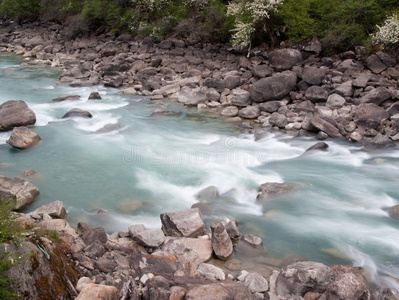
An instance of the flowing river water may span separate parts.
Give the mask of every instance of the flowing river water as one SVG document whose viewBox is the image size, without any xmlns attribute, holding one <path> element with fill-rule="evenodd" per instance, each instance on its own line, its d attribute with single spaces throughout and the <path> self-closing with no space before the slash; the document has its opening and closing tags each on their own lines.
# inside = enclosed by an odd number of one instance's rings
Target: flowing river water
<svg viewBox="0 0 399 300">
<path fill-rule="evenodd" d="M 361 146 L 329 139 L 329 150 L 325 152 L 314 152 L 303 154 L 305 150 L 316 142 L 313 138 L 296 138 L 273 131 L 256 140 L 253 134 L 243 134 L 237 124 L 227 123 L 219 116 L 199 114 L 196 109 L 189 109 L 171 100 L 153 101 L 146 97 L 118 95 L 118 90 L 100 86 L 77 88 L 56 84 L 60 71 L 49 67 L 23 65 L 21 58 L 0 53 L 0 104 L 8 100 L 24 100 L 37 115 L 37 123 L 33 129 L 43 140 L 34 147 L 23 151 L 14 149 L 6 143 L 11 132 L 0 133 L 0 175 L 14 177 L 26 170 L 34 170 L 38 173 L 28 179 L 40 189 L 40 195 L 32 205 L 26 208 L 27 212 L 55 200 L 63 201 L 69 214 L 68 221 L 72 224 L 82 221 L 105 228 L 107 232 L 124 231 L 131 225 L 143 224 L 150 228 L 161 228 L 160 213 L 189 208 L 198 201 L 196 194 L 208 186 L 216 186 L 220 195 L 214 199 L 202 199 L 209 204 L 209 212 L 205 217 L 207 224 L 213 219 L 231 216 L 238 220 L 241 232 L 261 236 L 270 256 L 279 259 L 288 254 L 293 254 L 330 265 L 343 264 L 366 267 L 374 283 L 399 289 L 399 231 L 399 222 L 389 217 L 387 209 L 399 203 L 399 152 L 394 149 L 372 152 L 363 151 Z M 255 201 L 259 185 L 266 182 L 296 182 L 301 186 L 296 191 L 260 202 Z M 89 111 L 94 118 L 61 119 L 66 112 L 76 107 Z M 55 103 L 50 100 L 59 96 L 79 94 L 82 100 Z M 177 113 L 173 116 L 149 117 L 159 108 Z M 90 92 L 98 90 L 103 100 L 87 100 Z"/>
</svg>

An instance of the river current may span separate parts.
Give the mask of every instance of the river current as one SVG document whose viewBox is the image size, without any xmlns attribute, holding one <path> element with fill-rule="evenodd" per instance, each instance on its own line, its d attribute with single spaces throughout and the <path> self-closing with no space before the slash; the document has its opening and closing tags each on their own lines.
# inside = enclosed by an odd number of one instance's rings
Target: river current
<svg viewBox="0 0 399 300">
<path fill-rule="evenodd" d="M 196 193 L 209 186 L 216 186 L 220 195 L 214 199 L 207 199 L 209 213 L 204 216 L 208 225 L 212 219 L 232 216 L 238 221 L 241 232 L 261 236 L 270 256 L 279 259 L 290 253 L 329 265 L 346 264 L 366 267 L 374 283 L 399 289 L 399 222 L 389 217 L 387 209 L 399 203 L 399 152 L 395 149 L 367 152 L 359 145 L 328 139 L 329 151 L 304 153 L 307 148 L 317 142 L 314 138 L 296 138 L 272 131 L 257 139 L 251 134 L 243 134 L 237 124 L 225 122 L 221 117 L 210 114 L 199 114 L 196 109 L 188 109 L 172 100 L 152 101 L 147 97 L 119 95 L 118 90 L 101 86 L 77 88 L 56 84 L 60 70 L 44 66 L 31 66 L 22 64 L 22 58 L 0 53 L 0 104 L 8 100 L 24 100 L 37 115 L 37 122 L 33 129 L 43 139 L 38 145 L 26 150 L 17 150 L 5 143 L 12 132 L 0 132 L 0 175 L 14 177 L 29 169 L 38 173 L 28 179 L 40 189 L 40 195 L 32 205 L 26 208 L 25 213 L 54 200 L 62 200 L 68 212 L 68 221 L 72 224 L 82 221 L 105 228 L 107 232 L 124 231 L 131 225 L 143 224 L 150 228 L 161 228 L 160 213 L 189 208 L 198 201 Z M 293 192 L 260 202 L 256 201 L 259 185 L 266 182 L 297 182 L 301 187 Z M 75 107 L 89 111 L 94 118 L 61 119 L 66 112 Z M 80 100 L 54 103 L 53 98 L 72 94 L 81 96 Z M 150 117 L 158 109 L 176 112 L 173 116 Z M 90 93 L 97 90 L 103 100 L 87 100 Z"/>
</svg>

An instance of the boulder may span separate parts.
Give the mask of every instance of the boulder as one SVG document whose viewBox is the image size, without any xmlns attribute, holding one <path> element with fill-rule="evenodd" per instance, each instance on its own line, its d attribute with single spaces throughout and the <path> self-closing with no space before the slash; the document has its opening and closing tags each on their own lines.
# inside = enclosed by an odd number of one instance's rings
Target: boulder
<svg viewBox="0 0 399 300">
<path fill-rule="evenodd" d="M 208 279 L 213 280 L 217 280 L 224 281 L 225 279 L 225 274 L 222 269 L 219 268 L 213 265 L 205 263 L 201 263 L 198 267 L 197 270 L 200 275 L 203 276 Z"/>
<path fill-rule="evenodd" d="M 240 86 L 241 82 L 241 76 L 237 75 L 227 75 L 224 79 L 223 81 L 225 88 L 232 90 Z"/>
<path fill-rule="evenodd" d="M 288 123 L 287 118 L 284 114 L 280 114 L 280 113 L 275 112 L 270 116 L 269 121 L 270 125 L 279 127 L 280 128 L 285 128 L 285 127 Z"/>
<path fill-rule="evenodd" d="M 312 125 L 316 128 L 325 133 L 329 136 L 335 138 L 337 138 L 342 137 L 342 136 L 339 131 L 339 130 L 336 126 L 325 120 L 317 116 L 311 119 L 311 125 Z"/>
<path fill-rule="evenodd" d="M 314 103 L 327 101 L 328 95 L 328 91 L 323 88 L 319 86 L 312 86 L 308 88 L 305 93 L 305 97 Z"/>
<path fill-rule="evenodd" d="M 78 280 L 77 290 L 81 293 L 74 299 L 79 300 L 90 300 L 94 299 L 113 300 L 119 300 L 119 292 L 117 288 L 113 286 L 102 285 L 100 284 L 96 284 L 90 279 L 86 277 L 83 277 Z"/>
<path fill-rule="evenodd" d="M 322 82 L 326 74 L 328 69 L 324 68 L 319 68 L 311 66 L 306 66 L 303 68 L 302 75 L 302 79 L 306 82 L 311 85 L 320 85 Z"/>
<path fill-rule="evenodd" d="M 308 292 L 313 292 L 324 293 L 329 285 L 333 282 L 335 278 L 333 270 L 329 267 L 321 263 L 305 261 L 306 262 L 299 262 L 289 265 L 282 269 L 276 280 L 276 295 L 283 296 L 289 294 L 303 296 Z"/>
<path fill-rule="evenodd" d="M 273 74 L 273 69 L 267 65 L 254 65 L 252 71 L 253 75 L 258 78 L 260 79 L 261 78 L 267 77 Z"/>
<path fill-rule="evenodd" d="M 263 276 L 258 273 L 254 272 L 255 273 L 249 273 L 246 277 L 245 275 L 244 283 L 249 289 L 251 293 L 262 293 L 266 292 L 269 288 L 268 282 Z"/>
<path fill-rule="evenodd" d="M 399 204 L 397 205 L 396 205 L 390 208 L 388 212 L 390 217 L 394 218 L 395 219 L 399 220 Z"/>
<path fill-rule="evenodd" d="M 216 186 L 208 186 L 197 193 L 196 197 L 200 200 L 213 200 L 219 197 L 219 192 Z"/>
<path fill-rule="evenodd" d="M 78 225 L 78 231 L 82 232 L 81 233 L 80 236 L 86 245 L 90 245 L 96 241 L 102 242 L 100 243 L 104 244 L 107 242 L 108 238 L 104 228 L 100 227 L 95 228 L 85 223 L 79 222 Z"/>
<path fill-rule="evenodd" d="M 88 100 L 100 100 L 102 99 L 100 93 L 98 91 L 95 91 L 91 92 L 88 98 Z"/>
<path fill-rule="evenodd" d="M 250 95 L 248 92 L 243 92 L 245 93 L 241 93 L 234 95 L 232 99 L 231 100 L 231 104 L 235 106 L 241 107 L 245 107 L 251 104 L 251 100 Z"/>
<path fill-rule="evenodd" d="M 343 107 L 346 102 L 345 98 L 341 96 L 338 94 L 333 94 L 329 96 L 328 96 L 326 104 L 326 106 L 332 109 L 337 109 Z"/>
<path fill-rule="evenodd" d="M 143 225 L 134 225 L 130 227 L 129 228 L 129 233 L 131 237 L 142 245 L 146 247 L 155 248 L 159 247 L 164 242 L 165 238 L 164 233 L 159 229 L 148 229 Z"/>
<path fill-rule="evenodd" d="M 206 78 L 204 82 L 204 86 L 205 86 L 209 88 L 215 88 L 218 92 L 222 92 L 224 90 L 225 86 L 224 82 L 220 79 L 216 78 Z"/>
<path fill-rule="evenodd" d="M 259 106 L 260 111 L 262 111 L 272 113 L 277 112 L 280 107 L 281 107 L 282 103 L 279 101 L 267 101 L 269 102 L 260 103 Z"/>
<path fill-rule="evenodd" d="M 298 184 L 294 183 L 282 183 L 272 182 L 268 182 L 263 184 L 259 187 L 257 198 L 257 200 L 261 200 L 265 198 L 269 195 L 279 195 L 288 193 L 293 191 L 298 188 Z"/>
<path fill-rule="evenodd" d="M 253 235 L 251 234 L 245 234 L 242 239 L 245 243 L 249 244 L 250 246 L 254 248 L 259 249 L 263 248 L 263 242 L 261 238 Z"/>
<path fill-rule="evenodd" d="M 62 119 L 67 118 L 77 117 L 86 118 L 91 118 L 93 117 L 92 114 L 87 111 L 83 110 L 79 108 L 73 108 L 63 115 Z"/>
<path fill-rule="evenodd" d="M 358 106 L 355 113 L 354 120 L 357 126 L 369 129 L 373 129 L 378 130 L 380 127 L 383 120 L 389 118 L 389 113 L 381 107 L 373 103 L 363 103 Z"/>
<path fill-rule="evenodd" d="M 221 115 L 225 117 L 233 117 L 237 116 L 239 111 L 237 107 L 235 106 L 228 106 L 222 110 Z"/>
<path fill-rule="evenodd" d="M 395 58 L 392 56 L 384 52 L 380 51 L 379 50 L 376 54 L 385 65 L 389 67 L 394 67 L 396 64 L 397 63 Z"/>
<path fill-rule="evenodd" d="M 353 79 L 352 85 L 357 88 L 365 88 L 367 85 L 372 76 L 372 74 L 364 73 L 362 73 L 358 75 L 354 81 Z"/>
<path fill-rule="evenodd" d="M 20 178 L 13 178 L 5 177 L 0 175 L 0 195 L 5 195 L 5 197 L 11 196 L 16 198 L 16 202 L 15 209 L 17 210 L 23 207 L 28 204 L 32 203 L 39 194 L 38 188 L 29 182 Z"/>
<path fill-rule="evenodd" d="M 250 95 L 252 100 L 256 102 L 263 102 L 271 100 L 277 100 L 281 99 L 287 95 L 294 89 L 296 85 L 297 77 L 295 73 L 291 71 L 286 71 L 266 78 L 263 78 L 254 83 L 250 88 Z"/>
<path fill-rule="evenodd" d="M 368 102 L 374 103 L 378 105 L 382 104 L 385 101 L 391 98 L 392 96 L 392 94 L 387 88 L 383 87 L 379 87 L 372 90 L 368 93 L 369 100 Z"/>
<path fill-rule="evenodd" d="M 346 97 L 352 97 L 353 93 L 354 93 L 354 89 L 352 83 L 352 81 L 347 81 L 335 87 L 334 92 L 341 95 L 341 96 Z"/>
<path fill-rule="evenodd" d="M 14 128 L 10 137 L 7 141 L 8 144 L 15 148 L 20 149 L 26 149 L 31 147 L 35 145 L 40 142 L 41 139 L 39 135 L 32 131 L 28 128 L 24 126 L 20 126 L 22 127 L 16 127 Z"/>
<path fill-rule="evenodd" d="M 197 300 L 202 300 L 225 299 L 247 300 L 251 300 L 253 299 L 252 295 L 248 289 L 244 284 L 233 283 L 229 284 L 219 284 L 213 283 L 215 284 L 199 285 L 193 287 L 187 292 L 186 299 Z"/>
<path fill-rule="evenodd" d="M 316 151 L 326 151 L 328 148 L 329 147 L 327 143 L 323 142 L 319 142 L 315 144 L 307 149 L 305 152 Z"/>
<path fill-rule="evenodd" d="M 66 96 L 62 96 L 52 99 L 53 102 L 59 102 L 68 101 L 72 101 L 79 100 L 80 99 L 80 95 L 64 95 Z"/>
<path fill-rule="evenodd" d="M 199 238 L 167 238 L 161 250 L 176 257 L 180 263 L 185 264 L 190 262 L 194 264 L 194 265 L 198 265 L 211 259 L 213 253 L 211 241 L 209 239 Z"/>
<path fill-rule="evenodd" d="M 110 41 L 101 46 L 100 52 L 102 57 L 114 56 L 120 49 L 120 48 L 116 42 Z"/>
<path fill-rule="evenodd" d="M 286 49 L 280 49 L 273 51 L 268 54 L 268 59 L 271 65 L 278 71 L 282 71 L 291 69 L 293 66 L 301 64 L 303 61 L 301 53 L 298 50 L 294 49 L 284 48 Z"/>
<path fill-rule="evenodd" d="M 257 106 L 246 106 L 248 107 L 242 108 L 239 112 L 239 116 L 246 119 L 255 119 L 259 117 L 260 113 L 259 107 Z"/>
<path fill-rule="evenodd" d="M 48 204 L 40 207 L 33 211 L 31 214 L 36 214 L 43 217 L 44 214 L 48 214 L 50 217 L 58 219 L 65 219 L 67 215 L 67 213 L 63 204 L 63 202 L 62 202 L 58 200 L 51 202 Z"/>
<path fill-rule="evenodd" d="M 0 131 L 7 131 L 19 126 L 25 126 L 32 125 L 36 123 L 36 116 L 34 112 L 30 109 L 24 101 L 18 100 L 11 100 L 7 101 L 0 105 Z"/>
<path fill-rule="evenodd" d="M 205 227 L 200 210 L 196 208 L 191 209 L 169 212 L 161 214 L 162 229 L 166 236 L 188 237 L 196 237 L 203 234 L 205 231 Z"/>
<path fill-rule="evenodd" d="M 233 245 L 231 240 L 225 228 L 221 222 L 217 220 L 213 220 L 210 226 L 212 234 L 211 243 L 212 241 L 212 247 L 216 257 L 222 260 L 227 260 L 233 253 Z"/>
<path fill-rule="evenodd" d="M 238 241 L 241 237 L 241 234 L 238 228 L 238 225 L 236 220 L 230 217 L 228 217 L 221 221 L 221 222 L 226 230 L 226 231 L 230 238 L 234 246 Z"/>
<path fill-rule="evenodd" d="M 337 276 L 334 282 L 328 285 L 325 295 L 327 299 L 348 300 L 356 300 L 367 299 L 369 294 L 367 287 L 363 282 L 359 280 L 355 274 L 349 273 L 345 273 Z"/>
<path fill-rule="evenodd" d="M 365 60 L 365 66 L 370 69 L 373 73 L 378 74 L 387 69 L 387 65 L 383 63 L 379 57 L 376 55 L 374 54 L 370 56 Z"/>
</svg>

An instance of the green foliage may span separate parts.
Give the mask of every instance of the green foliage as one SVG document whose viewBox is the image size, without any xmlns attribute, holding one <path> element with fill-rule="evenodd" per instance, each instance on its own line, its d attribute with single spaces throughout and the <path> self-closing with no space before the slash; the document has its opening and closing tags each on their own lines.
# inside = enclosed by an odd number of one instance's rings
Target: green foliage
<svg viewBox="0 0 399 300">
<path fill-rule="evenodd" d="M 90 30 L 95 30 L 100 27 L 104 26 L 110 29 L 120 26 L 119 22 L 123 19 L 121 17 L 123 14 L 122 7 L 118 5 L 115 1 L 109 0 L 86 0 L 84 6 L 82 10 L 82 15 L 83 19 L 87 24 Z"/>
<path fill-rule="evenodd" d="M 13 266 L 13 261 L 10 259 L 9 254 L 0 254 L 0 300 L 18 299 L 17 295 L 12 291 L 11 286 L 13 280 L 7 277 L 6 277 L 5 273 Z"/>
<path fill-rule="evenodd" d="M 19 238 L 24 231 L 24 227 L 17 221 L 16 222 L 17 214 L 12 211 L 15 207 L 16 199 L 11 197 L 7 198 L 0 199 L 0 243 L 6 243 Z"/>
<path fill-rule="evenodd" d="M 2 14 L 18 20 L 22 20 L 34 21 L 38 19 L 40 15 L 41 8 L 39 0 L 3 0 L 0 5 L 0 13 Z"/>
</svg>

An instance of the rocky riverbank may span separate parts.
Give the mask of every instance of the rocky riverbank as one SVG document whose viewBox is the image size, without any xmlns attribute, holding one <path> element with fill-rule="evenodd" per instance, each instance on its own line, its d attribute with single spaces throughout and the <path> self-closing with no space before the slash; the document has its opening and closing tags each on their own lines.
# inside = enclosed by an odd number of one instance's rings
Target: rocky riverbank
<svg viewBox="0 0 399 300">
<path fill-rule="evenodd" d="M 84 223 L 79 223 L 76 230 L 70 226 L 65 219 L 67 214 L 62 202 L 54 201 L 18 218 L 28 228 L 41 232 L 57 232 L 57 242 L 53 242 L 34 233 L 26 233 L 27 239 L 21 246 L 2 244 L 1 253 L 11 253 L 15 258 L 20 257 L 21 261 L 9 271 L 9 275 L 16 280 L 14 284 L 18 293 L 27 299 L 115 299 L 301 299 L 340 299 L 345 300 L 376 299 L 399 299 L 399 294 L 394 290 L 381 287 L 377 290 L 370 289 L 367 269 L 338 265 L 331 267 L 296 256 L 288 256 L 281 260 L 268 258 L 260 238 L 249 234 L 242 236 L 235 220 L 231 218 L 211 221 L 210 230 L 205 227 L 200 210 L 195 208 L 161 214 L 162 229 L 148 229 L 138 224 L 130 226 L 127 231 L 108 235 L 103 228 L 96 228 Z M 244 262 L 234 257 L 239 252 L 245 256 L 254 258 L 257 265 L 251 270 L 243 270 Z"/>
<path fill-rule="evenodd" d="M 36 27 L 32 25 L 14 26 L 4 29 L 0 37 L 0 50 L 23 55 L 28 63 L 45 63 L 64 69 L 59 82 L 77 86 L 94 86 L 100 84 L 121 89 L 121 93 L 146 95 L 155 101 L 166 98 L 173 99 L 185 105 L 197 107 L 201 111 L 212 111 L 225 117 L 227 121 L 242 122 L 246 128 L 259 127 L 282 130 L 294 135 L 314 135 L 317 139 L 338 138 L 376 147 L 394 146 L 399 137 L 398 91 L 399 66 L 394 58 L 381 51 L 366 57 L 364 49 L 360 48 L 355 52 L 349 51 L 333 57 L 319 57 L 321 47 L 316 39 L 298 49 L 281 49 L 266 53 L 260 51 L 251 53 L 248 57 L 235 53 L 225 45 L 203 44 L 193 40 L 165 40 L 155 44 L 150 38 L 138 42 L 128 35 L 114 36 L 108 33 L 95 37 L 80 37 L 69 41 L 67 29 L 53 24 L 45 27 Z M 167 113 L 159 110 L 158 114 Z"/>
</svg>

